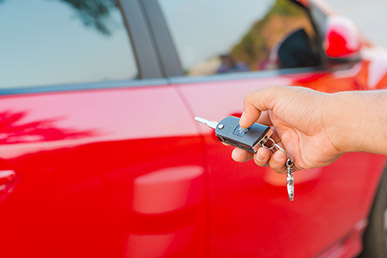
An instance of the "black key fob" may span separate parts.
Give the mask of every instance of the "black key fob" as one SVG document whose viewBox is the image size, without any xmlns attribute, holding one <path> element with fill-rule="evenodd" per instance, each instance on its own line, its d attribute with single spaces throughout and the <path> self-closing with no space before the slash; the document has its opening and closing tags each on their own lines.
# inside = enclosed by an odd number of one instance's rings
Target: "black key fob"
<svg viewBox="0 0 387 258">
<path fill-rule="evenodd" d="M 223 142 L 234 146 L 243 149 L 252 153 L 256 153 L 259 147 L 272 135 L 272 131 L 269 126 L 262 125 L 255 122 L 251 127 L 247 128 L 241 128 L 239 124 L 239 118 L 233 116 L 229 116 L 220 121 L 217 125 L 215 129 L 215 133 L 219 140 Z"/>
</svg>

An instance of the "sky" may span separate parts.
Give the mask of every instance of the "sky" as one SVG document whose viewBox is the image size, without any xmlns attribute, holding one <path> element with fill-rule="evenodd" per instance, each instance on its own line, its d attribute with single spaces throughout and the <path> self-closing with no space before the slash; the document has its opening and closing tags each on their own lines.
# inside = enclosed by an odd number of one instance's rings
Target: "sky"
<svg viewBox="0 0 387 258">
<path fill-rule="evenodd" d="M 387 0 L 324 0 L 330 5 L 340 14 L 345 16 L 353 20 L 358 27 L 362 33 L 366 37 L 374 43 L 383 47 L 387 47 L 387 23 L 386 18 L 387 4 Z"/>
<path fill-rule="evenodd" d="M 74 9 L 58 0 L 6 0 L 0 3 L 0 88 L 8 88 L 15 87 L 72 83 L 132 79 L 137 73 L 129 39 L 119 12 L 114 12 L 112 16 L 114 23 L 112 35 L 108 36 L 89 26 L 85 26 Z"/>
</svg>

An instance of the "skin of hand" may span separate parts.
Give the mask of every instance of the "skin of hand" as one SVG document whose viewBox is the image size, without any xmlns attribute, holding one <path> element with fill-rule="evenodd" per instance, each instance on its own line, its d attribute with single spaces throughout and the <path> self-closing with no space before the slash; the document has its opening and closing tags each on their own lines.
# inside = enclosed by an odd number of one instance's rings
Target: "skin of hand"
<svg viewBox="0 0 387 258">
<path fill-rule="evenodd" d="M 387 152 L 385 149 L 375 150 L 375 146 L 371 147 L 372 142 L 365 141 L 362 133 L 369 131 L 369 125 L 364 125 L 370 122 L 369 111 L 366 107 L 375 100 L 387 102 L 387 92 L 383 91 L 382 97 L 367 93 L 349 92 L 328 94 L 301 87 L 288 87 L 273 87 L 260 90 L 251 93 L 246 96 L 244 102 L 244 111 L 240 120 L 241 127 L 246 128 L 250 126 L 255 122 L 271 126 L 274 133 L 272 137 L 274 141 L 287 151 L 294 161 L 294 170 L 307 169 L 325 166 L 333 162 L 346 152 L 351 151 L 367 151 L 381 153 Z M 262 147 L 254 155 L 241 149 L 235 148 L 231 157 L 238 162 L 244 162 L 253 158 L 258 166 L 268 166 L 280 173 L 286 173 L 285 165 L 287 158 L 283 152 L 278 150 L 274 153 Z M 384 139 L 387 144 L 386 133 L 381 132 Z M 386 104 L 382 107 L 387 111 Z"/>
</svg>

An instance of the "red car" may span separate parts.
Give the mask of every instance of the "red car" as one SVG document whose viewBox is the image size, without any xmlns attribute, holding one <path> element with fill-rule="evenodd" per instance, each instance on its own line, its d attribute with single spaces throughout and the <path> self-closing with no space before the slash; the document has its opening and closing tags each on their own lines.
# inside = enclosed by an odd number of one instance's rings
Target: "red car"
<svg viewBox="0 0 387 258">
<path fill-rule="evenodd" d="M 253 162 L 235 163 L 230 157 L 232 148 L 221 145 L 211 129 L 194 121 L 195 115 L 218 121 L 229 115 L 239 116 L 243 109 L 243 97 L 247 92 L 274 85 L 299 85 L 326 92 L 379 89 L 387 84 L 387 53 L 363 39 L 352 22 L 336 14 L 320 1 L 262 0 L 225 1 L 221 0 L 145 0 L 95 1 L 81 0 L 23 1 L 1 0 L 0 5 L 0 99 L 0 258 L 18 257 L 128 257 L 133 258 L 186 257 L 352 257 L 362 253 L 363 257 L 387 257 L 387 186 L 386 157 L 365 153 L 348 153 L 329 166 L 295 173 L 295 201 L 289 202 L 286 189 L 286 177 L 266 168 L 257 167 Z"/>
</svg>

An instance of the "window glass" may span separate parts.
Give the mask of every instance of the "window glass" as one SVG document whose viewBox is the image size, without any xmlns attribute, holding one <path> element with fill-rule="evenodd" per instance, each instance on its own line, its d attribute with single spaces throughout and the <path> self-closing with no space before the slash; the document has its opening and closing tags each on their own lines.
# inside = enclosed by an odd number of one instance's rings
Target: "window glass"
<svg viewBox="0 0 387 258">
<path fill-rule="evenodd" d="M 89 82 L 132 79 L 136 78 L 137 71 L 130 43 L 118 5 L 115 0 L 0 0 L 0 88 Z"/>
<path fill-rule="evenodd" d="M 314 32 L 305 9 L 290 0 L 200 0 L 160 0 L 160 4 L 172 34 L 184 69 L 187 75 L 205 75 L 218 73 L 241 72 L 296 67 L 319 66 L 320 59 L 314 39 Z"/>
</svg>

